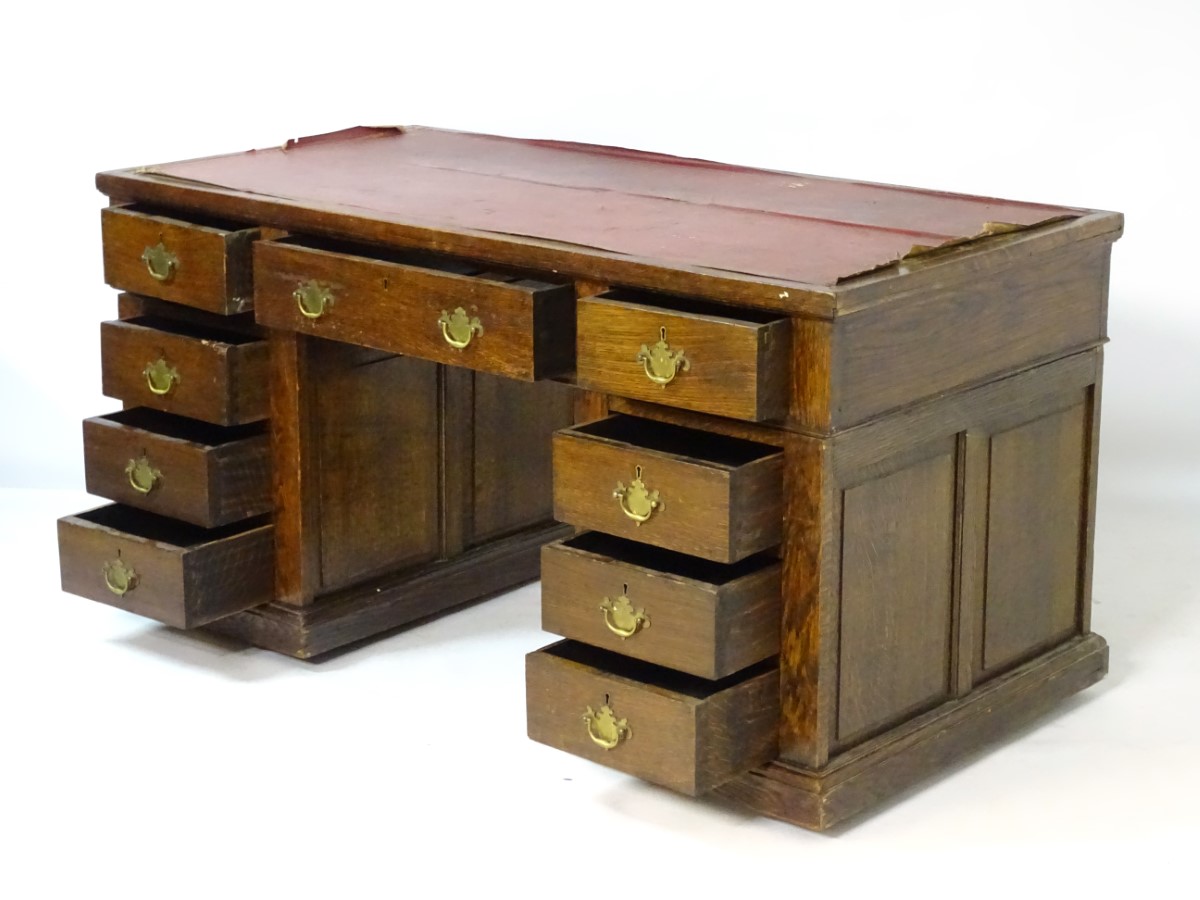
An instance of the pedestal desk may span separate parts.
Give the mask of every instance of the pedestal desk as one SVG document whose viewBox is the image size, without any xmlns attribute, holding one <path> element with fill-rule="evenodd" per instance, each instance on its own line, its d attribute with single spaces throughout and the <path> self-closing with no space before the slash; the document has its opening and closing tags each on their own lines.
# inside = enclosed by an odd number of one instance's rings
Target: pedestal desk
<svg viewBox="0 0 1200 900">
<path fill-rule="evenodd" d="M 299 658 L 317 655 L 542 577 L 543 627 L 563 638 L 526 659 L 529 736 L 690 795 L 716 791 L 769 816 L 820 829 L 863 810 L 1037 715 L 1105 674 L 1108 648 L 1088 627 L 1100 385 L 1110 247 L 1122 230 L 1121 215 L 772 172 L 602 147 L 414 129 L 353 129 L 259 151 L 100 174 L 105 280 L 120 292 L 118 318 L 102 324 L 103 390 L 125 408 L 84 422 L 87 489 L 116 503 L 59 521 L 63 589 L 183 628 L 206 628 Z"/>
</svg>

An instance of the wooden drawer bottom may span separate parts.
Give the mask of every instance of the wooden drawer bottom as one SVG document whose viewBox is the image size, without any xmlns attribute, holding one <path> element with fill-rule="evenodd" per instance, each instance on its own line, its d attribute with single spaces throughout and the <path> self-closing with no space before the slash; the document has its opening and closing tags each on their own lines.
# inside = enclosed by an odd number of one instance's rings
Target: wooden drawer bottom
<svg viewBox="0 0 1200 900">
<path fill-rule="evenodd" d="M 62 589 L 180 628 L 193 628 L 271 600 L 273 593 L 273 526 L 261 519 L 210 530 L 118 505 L 109 505 L 58 520 Z"/>
<path fill-rule="evenodd" d="M 749 769 L 764 764 L 776 757 L 779 708 L 779 679 L 777 663 L 769 660 L 720 681 L 708 681 L 570 641 L 562 641 L 526 656 L 528 734 L 529 738 L 689 795 L 701 795 Z"/>
</svg>

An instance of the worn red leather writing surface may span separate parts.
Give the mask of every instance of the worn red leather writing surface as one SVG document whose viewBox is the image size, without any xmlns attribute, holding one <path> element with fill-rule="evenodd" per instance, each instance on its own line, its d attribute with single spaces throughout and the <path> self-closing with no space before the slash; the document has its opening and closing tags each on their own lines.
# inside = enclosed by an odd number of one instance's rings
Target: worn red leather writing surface
<svg viewBox="0 0 1200 900">
<path fill-rule="evenodd" d="M 559 142 L 525 140 L 420 128 L 356 128 L 268 149 L 154 166 L 140 171 L 278 198 L 391 222 L 532 237 L 615 252 L 666 265 L 696 266 L 814 285 L 827 285 L 899 259 L 915 245 L 934 246 L 979 235 L 988 222 L 1024 226 L 1081 214 L 1079 210 L 752 169 L 643 152 Z"/>
</svg>

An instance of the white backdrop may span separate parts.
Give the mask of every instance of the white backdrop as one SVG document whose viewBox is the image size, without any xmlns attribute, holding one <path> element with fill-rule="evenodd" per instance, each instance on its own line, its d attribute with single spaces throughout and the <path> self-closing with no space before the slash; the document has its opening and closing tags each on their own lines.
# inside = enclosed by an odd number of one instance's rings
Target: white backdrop
<svg viewBox="0 0 1200 900">
<path fill-rule="evenodd" d="M 968 3 L 576 3 L 334 4 L 321 7 L 212 0 L 204 4 L 103 3 L 8 10 L 3 76 L 4 303 L 0 363 L 0 543 L 6 553 L 0 666 L 0 895 L 21 898 L 118 892 L 128 898 L 335 892 L 340 896 L 437 896 L 509 886 L 531 895 L 770 892 L 956 890 L 979 896 L 1043 895 L 1054 885 L 1105 893 L 1190 871 L 1200 800 L 1200 610 L 1196 562 L 1200 552 L 1200 311 L 1194 274 L 1200 6 L 1189 0 Z M 97 503 L 83 494 L 80 419 L 116 408 L 99 393 L 98 321 L 116 308 L 101 274 L 95 171 L 264 146 L 353 124 L 414 124 L 619 145 L 773 168 L 1125 212 L 1127 233 L 1114 250 L 1100 481 L 1094 627 L 1113 644 L 1111 677 L 1032 730 L 832 839 L 676 796 L 524 740 L 522 654 L 540 645 L 537 585 L 315 666 L 184 634 L 58 592 L 53 519 Z"/>
</svg>

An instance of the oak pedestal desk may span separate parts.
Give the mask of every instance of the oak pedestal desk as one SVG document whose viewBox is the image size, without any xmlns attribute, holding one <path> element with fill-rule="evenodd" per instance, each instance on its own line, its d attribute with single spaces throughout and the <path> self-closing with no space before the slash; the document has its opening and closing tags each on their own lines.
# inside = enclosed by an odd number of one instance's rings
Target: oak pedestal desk
<svg viewBox="0 0 1200 900">
<path fill-rule="evenodd" d="M 116 503 L 59 520 L 63 589 L 183 628 L 206 628 L 297 657 L 314 656 L 543 577 L 543 626 L 563 639 L 527 657 L 528 730 L 531 738 L 692 795 L 714 791 L 764 814 L 819 830 L 863 810 L 1018 726 L 1105 675 L 1108 647 L 1088 626 L 1101 371 L 1110 249 L 1123 228 L 1120 215 L 755 170 L 610 148 L 415 129 L 356 129 L 259 151 L 100 174 L 105 280 L 120 291 L 118 319 L 101 324 L 104 391 L 125 408 L 84 422 L 87 489 Z"/>
</svg>

